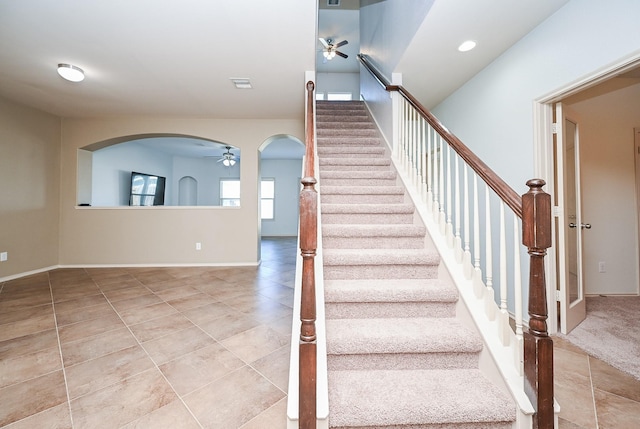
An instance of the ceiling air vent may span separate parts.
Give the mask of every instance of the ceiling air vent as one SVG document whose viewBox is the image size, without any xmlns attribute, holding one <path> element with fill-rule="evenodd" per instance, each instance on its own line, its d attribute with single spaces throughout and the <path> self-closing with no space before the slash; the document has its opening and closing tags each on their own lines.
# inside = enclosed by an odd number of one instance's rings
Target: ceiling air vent
<svg viewBox="0 0 640 429">
<path fill-rule="evenodd" d="M 327 6 L 340 6 L 340 4 L 341 0 L 327 0 Z"/>
</svg>

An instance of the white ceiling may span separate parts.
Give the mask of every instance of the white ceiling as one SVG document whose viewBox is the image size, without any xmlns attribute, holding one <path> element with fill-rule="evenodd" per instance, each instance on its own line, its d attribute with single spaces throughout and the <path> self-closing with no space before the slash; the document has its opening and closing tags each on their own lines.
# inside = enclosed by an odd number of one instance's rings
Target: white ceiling
<svg viewBox="0 0 640 429">
<path fill-rule="evenodd" d="M 304 118 L 304 72 L 315 67 L 315 0 L 280 0 L 276 3 L 251 0 L 216 1 L 206 0 L 134 0 L 89 1 L 85 0 L 0 1 L 0 95 L 63 117 L 123 116 L 128 115 L 232 118 Z M 57 63 L 72 63 L 86 72 L 86 80 L 76 84 L 65 81 L 56 74 Z M 252 90 L 236 90 L 229 78 L 251 78 Z"/>
<path fill-rule="evenodd" d="M 350 40 L 341 50 L 349 55 L 349 59 L 335 58 L 326 70 L 319 61 L 318 71 L 340 71 L 339 67 L 354 67 L 360 35 L 351 18 L 332 20 L 325 0 L 281 0 L 274 2 L 251 0 L 216 1 L 206 0 L 165 0 L 120 0 L 98 1 L 76 0 L 29 0 L 25 1 L 0 1 L 0 96 L 64 117 L 163 116 L 214 118 L 302 118 L 304 109 L 304 70 L 314 70 L 319 51 L 315 25 L 317 1 L 322 6 L 318 36 Z M 404 74 L 404 85 L 429 107 L 449 94 L 569 0 L 437 0 L 397 69 Z M 54 70 L 60 62 L 75 64 L 86 71 L 86 81 L 77 84 L 66 82 Z M 479 41 L 476 49 L 464 55 L 456 51 L 458 44 L 467 37 Z M 229 79 L 236 77 L 250 78 L 254 89 L 236 90 Z M 353 11 L 359 0 L 343 0 L 336 12 Z"/>
</svg>

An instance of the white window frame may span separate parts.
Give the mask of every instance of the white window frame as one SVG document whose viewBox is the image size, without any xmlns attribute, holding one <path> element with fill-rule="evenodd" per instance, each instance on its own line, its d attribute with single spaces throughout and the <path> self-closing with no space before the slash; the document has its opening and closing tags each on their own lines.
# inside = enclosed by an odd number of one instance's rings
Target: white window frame
<svg viewBox="0 0 640 429">
<path fill-rule="evenodd" d="M 261 209 L 260 212 L 261 220 L 275 220 L 275 178 L 271 177 L 261 177 L 260 194 L 260 205 Z M 273 182 L 273 195 L 271 198 L 267 198 L 262 195 L 262 182 Z M 272 209 L 272 217 L 265 217 L 264 211 L 262 208 L 263 201 L 271 201 Z"/>
<path fill-rule="evenodd" d="M 241 183 L 239 178 L 220 178 L 219 183 L 219 189 L 220 195 L 219 199 L 220 201 L 220 205 L 226 207 L 240 207 Z M 237 182 L 239 187 L 237 199 L 236 197 L 225 197 L 223 190 L 223 182 Z M 227 202 L 230 204 L 225 204 Z"/>
</svg>

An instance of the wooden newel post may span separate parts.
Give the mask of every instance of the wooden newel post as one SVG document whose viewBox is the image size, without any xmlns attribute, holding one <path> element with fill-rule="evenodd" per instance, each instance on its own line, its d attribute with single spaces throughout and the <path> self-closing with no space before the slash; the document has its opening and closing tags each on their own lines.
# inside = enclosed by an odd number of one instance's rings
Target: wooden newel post
<svg viewBox="0 0 640 429">
<path fill-rule="evenodd" d="M 554 418 L 553 343 L 548 333 L 546 320 L 548 316 L 546 294 L 544 259 L 547 250 L 551 245 L 551 196 L 542 190 L 546 181 L 539 179 L 528 180 L 529 191 L 522 196 L 523 244 L 527 247 L 530 258 L 529 297 L 528 313 L 530 318 L 528 331 L 524 333 L 524 355 L 525 391 L 534 406 L 533 429 L 554 429 Z"/>
<path fill-rule="evenodd" d="M 315 272 L 314 265 L 317 246 L 317 193 L 314 187 L 316 179 L 312 177 L 304 177 L 301 182 L 304 186 L 300 196 L 300 241 L 301 255 L 303 259 L 302 286 L 302 298 L 300 316 L 301 323 L 299 357 L 299 429 L 316 429 L 316 423 L 316 327 Z"/>
</svg>

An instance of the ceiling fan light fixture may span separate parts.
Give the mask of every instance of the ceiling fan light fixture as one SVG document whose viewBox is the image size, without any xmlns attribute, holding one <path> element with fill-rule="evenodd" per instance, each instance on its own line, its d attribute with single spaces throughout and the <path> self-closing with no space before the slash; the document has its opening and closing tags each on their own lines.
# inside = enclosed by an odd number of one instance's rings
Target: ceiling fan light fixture
<svg viewBox="0 0 640 429">
<path fill-rule="evenodd" d="M 230 167 L 235 165 L 236 161 L 233 159 L 224 159 L 222 163 L 225 167 Z"/>
<path fill-rule="evenodd" d="M 466 52 L 471 50 L 475 48 L 477 44 L 475 41 L 471 40 L 467 40 L 460 44 L 458 48 L 458 51 L 462 52 Z"/>
<path fill-rule="evenodd" d="M 59 75 L 63 78 L 69 81 L 74 82 L 79 82 L 83 81 L 85 76 L 84 71 L 80 68 L 71 64 L 59 63 L 57 69 Z"/>
</svg>

